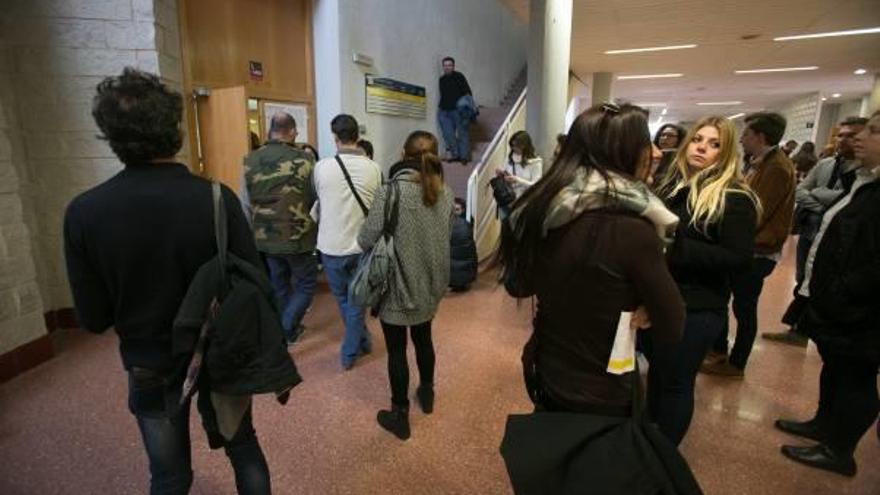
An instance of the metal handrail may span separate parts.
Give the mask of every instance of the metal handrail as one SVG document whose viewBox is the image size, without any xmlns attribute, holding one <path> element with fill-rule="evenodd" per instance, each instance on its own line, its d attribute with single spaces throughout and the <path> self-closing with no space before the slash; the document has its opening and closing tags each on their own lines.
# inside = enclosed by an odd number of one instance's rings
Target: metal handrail
<svg viewBox="0 0 880 495">
<path fill-rule="evenodd" d="M 477 196 L 472 189 L 491 155 L 508 132 L 509 127 L 513 118 L 524 104 L 526 98 L 527 88 L 525 86 L 509 112 L 505 117 L 494 136 L 489 145 L 484 151 L 480 159 L 468 179 L 468 189 L 467 193 L 468 199 L 466 207 L 466 217 L 469 221 L 473 222 L 473 214 L 476 210 L 476 202 Z"/>
</svg>

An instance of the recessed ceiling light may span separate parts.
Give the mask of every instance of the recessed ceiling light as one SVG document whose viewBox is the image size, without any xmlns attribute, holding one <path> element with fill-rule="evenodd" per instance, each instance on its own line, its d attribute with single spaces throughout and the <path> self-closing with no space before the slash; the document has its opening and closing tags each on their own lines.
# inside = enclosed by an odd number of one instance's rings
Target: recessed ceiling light
<svg viewBox="0 0 880 495">
<path fill-rule="evenodd" d="M 798 35 L 778 37 L 774 38 L 774 41 L 785 41 L 820 38 L 830 37 L 847 36 L 880 33 L 880 27 L 874 27 L 870 28 L 859 29 L 840 31 Z"/>
<path fill-rule="evenodd" d="M 719 101 L 715 102 L 698 102 L 697 105 L 702 106 L 728 106 L 739 105 L 743 103 L 742 101 Z"/>
<path fill-rule="evenodd" d="M 816 70 L 820 67 L 816 66 L 808 66 L 806 67 L 794 67 L 780 68 L 760 69 L 738 70 L 734 70 L 735 74 L 745 74 L 768 73 L 782 72 L 805 71 L 809 71 Z"/>
<path fill-rule="evenodd" d="M 728 117 L 728 119 L 733 120 L 744 116 L 746 114 L 744 113 L 738 113 Z"/>
<path fill-rule="evenodd" d="M 835 93 L 831 95 L 833 99 L 834 98 L 840 98 L 841 96 L 841 94 L 839 93 Z"/>
<path fill-rule="evenodd" d="M 698 47 L 696 44 L 685 44 L 687 45 L 682 45 L 660 46 L 643 48 L 625 49 L 609 50 L 604 52 L 604 54 L 612 55 L 617 54 L 624 54 L 648 52 L 672 50 L 686 49 Z"/>
<path fill-rule="evenodd" d="M 626 80 L 645 79 L 668 78 L 676 78 L 684 76 L 680 73 L 668 73 L 666 74 L 658 74 L 636 75 L 626 75 L 617 77 L 618 80 Z"/>
<path fill-rule="evenodd" d="M 827 101 L 827 98 L 826 97 L 822 97 L 821 100 L 822 101 Z"/>
<path fill-rule="evenodd" d="M 860 68 L 854 71 L 855 76 L 856 75 L 863 75 L 867 73 L 867 70 L 862 68 Z"/>
</svg>

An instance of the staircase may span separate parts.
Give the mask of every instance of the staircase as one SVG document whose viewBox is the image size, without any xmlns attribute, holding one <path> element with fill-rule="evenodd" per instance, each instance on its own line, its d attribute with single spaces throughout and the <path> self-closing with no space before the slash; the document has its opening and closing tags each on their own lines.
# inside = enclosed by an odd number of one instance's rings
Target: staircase
<svg viewBox="0 0 880 495">
<path fill-rule="evenodd" d="M 475 123 L 471 125 L 470 129 L 472 160 L 469 165 L 463 165 L 459 162 L 444 162 L 445 180 L 457 198 L 466 198 L 467 192 L 467 182 L 474 169 L 480 165 L 479 161 L 512 108 L 518 97 L 526 86 L 527 78 L 527 71 L 524 67 L 508 88 L 498 106 L 494 107 L 479 106 L 480 113 Z"/>
</svg>

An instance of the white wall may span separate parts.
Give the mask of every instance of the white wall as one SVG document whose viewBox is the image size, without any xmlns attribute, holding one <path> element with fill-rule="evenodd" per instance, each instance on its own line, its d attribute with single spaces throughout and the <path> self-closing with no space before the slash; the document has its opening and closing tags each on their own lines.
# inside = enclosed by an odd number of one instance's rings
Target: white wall
<svg viewBox="0 0 880 495">
<path fill-rule="evenodd" d="M 405 138 L 412 130 L 423 129 L 439 135 L 436 120 L 436 107 L 439 99 L 438 80 L 441 74 L 441 59 L 448 55 L 455 58 L 457 69 L 466 75 L 479 105 L 496 106 L 526 61 L 526 27 L 496 0 L 316 0 L 315 17 L 315 52 L 318 95 L 318 121 L 319 151 L 322 156 L 334 153 L 328 123 L 337 112 L 351 113 L 368 130 L 363 137 L 374 144 L 377 161 L 386 169 L 397 160 Z M 371 73 L 426 87 L 428 111 L 425 120 L 365 113 L 365 73 Z M 337 36 L 340 90 L 339 103 L 335 102 L 335 61 L 324 59 L 334 47 L 330 35 Z M 375 66 L 367 68 L 352 63 L 352 55 L 356 52 L 372 57 Z M 333 10 L 338 8 L 338 21 L 333 21 Z M 322 68 L 331 71 L 322 75 Z"/>
<path fill-rule="evenodd" d="M 333 155 L 335 149 L 333 137 L 329 130 L 331 121 L 334 116 L 342 112 L 342 92 L 340 48 L 340 29 L 339 6 L 341 0 L 315 0 L 313 18 L 313 40 L 315 68 L 317 145 L 321 157 Z"/>
<path fill-rule="evenodd" d="M 862 99 L 853 99 L 855 100 L 844 101 L 840 103 L 840 120 L 843 120 L 848 117 L 855 117 L 866 116 L 861 114 L 862 108 Z"/>
<path fill-rule="evenodd" d="M 72 306 L 62 252 L 62 222 L 65 207 L 74 196 L 118 172 L 122 167 L 106 144 L 96 138 L 98 131 L 90 114 L 90 107 L 96 84 L 105 76 L 119 74 L 126 65 L 161 74 L 174 89 L 180 89 L 182 77 L 177 9 L 177 0 L 32 0 L 5 2 L 0 15 L 0 47 L 4 55 L 0 64 L 5 92 L 4 109 L 14 117 L 8 131 L 17 147 L 11 158 L 18 171 L 19 189 L 25 222 L 31 239 L 42 301 L 46 309 L 58 309 Z"/>
</svg>

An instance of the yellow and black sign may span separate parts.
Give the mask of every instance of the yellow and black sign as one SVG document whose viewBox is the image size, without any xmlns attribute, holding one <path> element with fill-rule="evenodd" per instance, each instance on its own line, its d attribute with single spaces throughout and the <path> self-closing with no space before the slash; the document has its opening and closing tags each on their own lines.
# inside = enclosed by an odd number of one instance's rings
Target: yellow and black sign
<svg viewBox="0 0 880 495">
<path fill-rule="evenodd" d="M 426 115 L 426 93 L 424 87 L 415 85 L 392 79 L 366 75 L 366 112 L 425 119 Z"/>
</svg>

